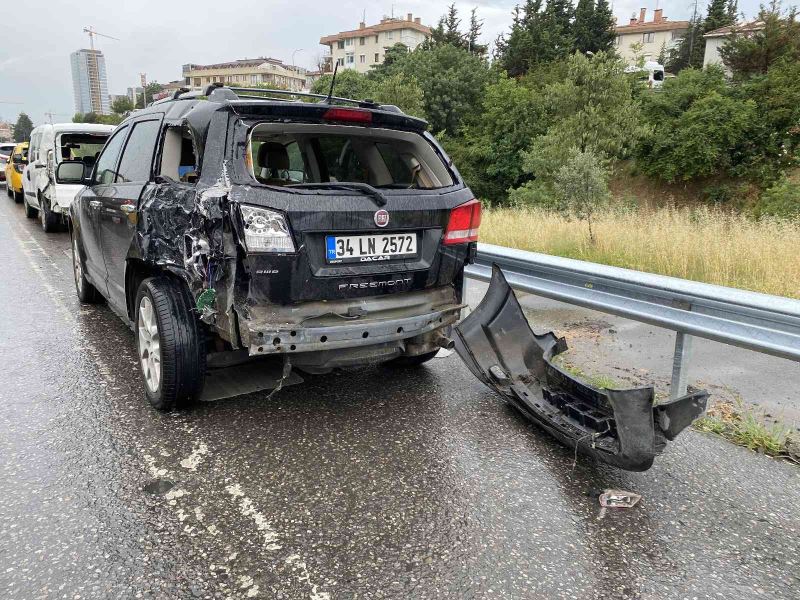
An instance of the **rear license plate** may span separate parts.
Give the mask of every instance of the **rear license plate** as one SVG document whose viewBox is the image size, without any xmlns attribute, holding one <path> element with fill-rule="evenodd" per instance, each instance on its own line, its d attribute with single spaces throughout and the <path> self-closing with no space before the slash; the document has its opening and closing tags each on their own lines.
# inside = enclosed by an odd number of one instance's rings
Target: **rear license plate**
<svg viewBox="0 0 800 600">
<path fill-rule="evenodd" d="M 329 264 L 336 264 L 354 262 L 371 262 L 386 261 L 401 258 L 415 258 L 418 253 L 417 235 L 413 233 L 405 233 L 403 234 L 386 234 L 351 236 L 326 236 L 326 259 Z"/>
</svg>

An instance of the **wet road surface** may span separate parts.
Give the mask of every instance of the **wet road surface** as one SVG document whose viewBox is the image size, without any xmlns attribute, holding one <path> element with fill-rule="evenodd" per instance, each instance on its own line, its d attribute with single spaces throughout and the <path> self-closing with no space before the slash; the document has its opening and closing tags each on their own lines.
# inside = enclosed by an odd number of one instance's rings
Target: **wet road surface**
<svg viewBox="0 0 800 600">
<path fill-rule="evenodd" d="M 682 434 L 647 473 L 631 474 L 596 465 L 557 444 L 525 422 L 469 374 L 456 355 L 435 360 L 414 372 L 377 367 L 310 378 L 271 397 L 266 392 L 200 405 L 190 411 L 163 415 L 150 408 L 141 392 L 131 333 L 106 306 L 81 307 L 74 296 L 67 234 L 46 234 L 5 196 L 0 209 L 0 598 L 312 598 L 797 598 L 800 594 L 800 469 L 692 431 Z M 601 520 L 593 491 L 611 486 L 644 495 L 634 510 L 607 513 Z"/>
</svg>

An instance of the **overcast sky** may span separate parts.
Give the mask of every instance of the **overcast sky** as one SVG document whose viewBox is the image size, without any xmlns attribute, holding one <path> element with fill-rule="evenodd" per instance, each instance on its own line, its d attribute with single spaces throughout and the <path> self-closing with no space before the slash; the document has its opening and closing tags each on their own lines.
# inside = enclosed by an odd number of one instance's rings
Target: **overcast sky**
<svg viewBox="0 0 800 600">
<path fill-rule="evenodd" d="M 40 0 L 30 7 L 23 3 L 4 11 L 0 50 L 0 119 L 15 121 L 19 111 L 26 111 L 36 124 L 44 122 L 48 111 L 55 113 L 54 121 L 70 120 L 74 111 L 69 54 L 80 48 L 89 47 L 87 36 L 81 29 L 91 25 L 96 31 L 116 37 L 119 41 L 97 37 L 97 46 L 105 54 L 110 93 L 124 93 L 127 87 L 138 84 L 140 72 L 147 72 L 148 80 L 166 82 L 181 78 L 181 64 L 192 62 L 201 64 L 262 56 L 274 57 L 290 63 L 295 49 L 296 64 L 312 68 L 323 49 L 318 43 L 321 36 L 357 27 L 365 10 L 368 24 L 377 23 L 384 14 L 406 15 L 410 11 L 432 26 L 445 11 L 451 0 L 399 0 L 395 3 L 346 0 L 174 0 L 82 0 L 78 2 L 63 0 Z M 466 22 L 472 7 L 477 6 L 480 18 L 484 20 L 484 40 L 489 42 L 508 29 L 516 0 L 480 0 L 467 3 L 456 2 Z M 617 0 L 612 5 L 621 24 L 642 6 L 647 6 L 649 21 L 657 1 Z M 690 0 L 660 1 L 665 15 L 674 20 L 688 18 L 694 5 Z M 758 0 L 740 0 L 740 9 L 749 17 L 757 11 Z M 704 10 L 706 1 L 700 0 L 700 10 Z"/>
</svg>

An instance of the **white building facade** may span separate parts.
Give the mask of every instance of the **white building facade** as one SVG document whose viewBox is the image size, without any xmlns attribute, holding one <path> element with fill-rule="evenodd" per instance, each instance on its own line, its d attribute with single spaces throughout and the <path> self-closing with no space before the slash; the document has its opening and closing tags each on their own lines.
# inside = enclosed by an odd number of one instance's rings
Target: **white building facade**
<svg viewBox="0 0 800 600">
<path fill-rule="evenodd" d="M 431 37 L 431 28 L 421 24 L 421 18 L 414 18 L 410 12 L 405 19 L 384 17 L 379 24 L 368 26 L 362 21 L 358 29 L 341 32 L 321 38 L 320 44 L 328 47 L 330 53 L 325 69 L 330 71 L 336 63 L 341 68 L 350 68 L 362 73 L 368 72 L 372 66 L 382 64 L 385 57 L 385 50 L 400 42 L 412 50 Z"/>
</svg>

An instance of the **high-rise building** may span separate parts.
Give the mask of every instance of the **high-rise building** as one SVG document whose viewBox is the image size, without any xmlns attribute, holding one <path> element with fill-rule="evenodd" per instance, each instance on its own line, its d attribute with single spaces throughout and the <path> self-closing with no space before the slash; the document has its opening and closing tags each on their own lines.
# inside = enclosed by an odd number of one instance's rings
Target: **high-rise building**
<svg viewBox="0 0 800 600">
<path fill-rule="evenodd" d="M 100 50 L 81 49 L 71 54 L 71 61 L 75 107 L 76 112 L 85 114 L 91 112 L 99 114 L 110 114 L 110 108 L 105 61 L 103 54 Z"/>
</svg>

